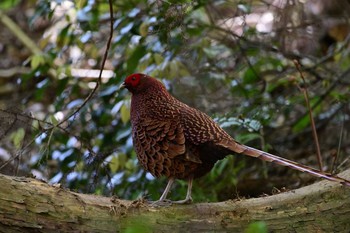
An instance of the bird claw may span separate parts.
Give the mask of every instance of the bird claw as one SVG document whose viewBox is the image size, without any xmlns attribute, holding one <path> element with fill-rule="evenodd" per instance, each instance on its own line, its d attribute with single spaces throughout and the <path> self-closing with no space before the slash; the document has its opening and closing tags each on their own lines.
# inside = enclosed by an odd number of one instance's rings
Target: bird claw
<svg viewBox="0 0 350 233">
<path fill-rule="evenodd" d="M 172 201 L 173 204 L 191 204 L 193 201 L 192 197 L 188 197 L 190 198 L 187 198 L 183 200 L 176 201 Z"/>
<path fill-rule="evenodd" d="M 149 201 L 147 202 L 151 205 L 149 206 L 156 207 L 162 207 L 171 206 L 173 203 L 174 202 L 168 199 L 162 199 L 164 200 L 153 201 Z"/>
<path fill-rule="evenodd" d="M 167 199 L 160 200 L 156 201 L 149 201 L 148 203 L 153 207 L 164 207 L 171 206 L 173 204 L 191 204 L 193 202 L 192 197 L 190 197 L 183 200 L 175 201 L 174 201 Z"/>
</svg>

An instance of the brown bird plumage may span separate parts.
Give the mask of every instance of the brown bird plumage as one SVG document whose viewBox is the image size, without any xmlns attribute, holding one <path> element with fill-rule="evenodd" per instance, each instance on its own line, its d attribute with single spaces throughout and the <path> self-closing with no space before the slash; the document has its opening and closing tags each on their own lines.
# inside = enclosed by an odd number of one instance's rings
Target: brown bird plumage
<svg viewBox="0 0 350 233">
<path fill-rule="evenodd" d="M 238 153 L 243 154 L 292 168 L 300 171 L 309 173 L 315 176 L 338 182 L 344 185 L 350 186 L 350 182 L 339 177 L 323 173 L 317 170 L 259 150 L 243 145 L 237 142 L 230 136 L 206 114 L 181 102 L 169 94 L 161 82 L 144 74 L 137 73 L 127 77 L 122 85 L 132 93 L 131 108 L 131 113 L 132 135 L 134 145 L 138 158 L 144 169 L 148 171 L 155 177 L 166 176 L 169 180 L 167 187 L 158 202 L 164 201 L 175 179 L 184 179 L 189 181 L 186 199 L 174 203 L 187 203 L 192 201 L 191 194 L 192 184 L 192 180 L 202 176 L 209 172 L 217 161 L 230 154 Z"/>
</svg>

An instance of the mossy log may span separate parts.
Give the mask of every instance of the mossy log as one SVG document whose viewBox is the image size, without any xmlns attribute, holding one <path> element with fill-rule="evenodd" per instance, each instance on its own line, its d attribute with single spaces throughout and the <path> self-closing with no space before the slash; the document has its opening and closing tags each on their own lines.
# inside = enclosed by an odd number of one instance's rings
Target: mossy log
<svg viewBox="0 0 350 233">
<path fill-rule="evenodd" d="M 268 228 L 269 232 L 350 232 L 350 188 L 333 182 L 323 181 L 298 189 L 266 197 L 238 200 L 232 200 L 216 203 L 199 203 L 187 205 L 174 205 L 167 207 L 153 207 L 141 200 L 132 201 L 122 200 L 112 197 L 106 197 L 76 193 L 65 189 L 57 185 L 51 185 L 39 180 L 29 178 L 0 175 L 0 232 L 126 232 L 243 232 L 250 223 L 257 221 L 264 221 Z M 341 177 L 350 179 L 350 169 L 340 174 Z"/>
</svg>

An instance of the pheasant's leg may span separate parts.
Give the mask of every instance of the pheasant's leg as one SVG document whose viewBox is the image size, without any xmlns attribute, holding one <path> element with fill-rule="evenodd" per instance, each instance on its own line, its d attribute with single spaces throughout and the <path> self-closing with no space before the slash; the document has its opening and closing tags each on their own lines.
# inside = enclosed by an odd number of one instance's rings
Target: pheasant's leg
<svg viewBox="0 0 350 233">
<path fill-rule="evenodd" d="M 166 187 L 163 193 L 158 201 L 150 202 L 152 206 L 164 206 L 171 205 L 172 203 L 172 201 L 166 199 L 167 195 L 169 192 L 173 183 L 175 180 L 174 178 L 170 178 Z"/>
<path fill-rule="evenodd" d="M 174 181 L 174 178 L 170 178 L 166 187 L 163 193 L 158 201 L 162 201 L 166 199 L 168 192 L 169 192 Z"/>
<path fill-rule="evenodd" d="M 184 200 L 176 201 L 172 201 L 172 203 L 177 204 L 187 204 L 192 203 L 193 199 L 192 201 L 191 193 L 192 189 L 193 177 L 190 177 L 188 181 L 188 187 L 186 197 Z"/>
</svg>

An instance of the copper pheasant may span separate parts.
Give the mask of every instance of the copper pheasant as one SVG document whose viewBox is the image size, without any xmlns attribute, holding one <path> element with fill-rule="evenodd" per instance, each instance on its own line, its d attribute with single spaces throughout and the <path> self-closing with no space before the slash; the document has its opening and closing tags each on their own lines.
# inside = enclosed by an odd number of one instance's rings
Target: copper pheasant
<svg viewBox="0 0 350 233">
<path fill-rule="evenodd" d="M 127 89 L 132 93 L 131 106 L 131 114 L 132 136 L 134 146 L 139 160 L 144 169 L 156 177 L 164 176 L 168 178 L 168 183 L 158 202 L 165 201 L 168 193 L 175 179 L 181 179 L 188 180 L 188 188 L 186 198 L 180 201 L 175 201 L 172 203 L 188 203 L 192 201 L 191 192 L 193 179 L 203 176 L 211 170 L 216 162 L 224 158 L 230 154 L 243 154 L 292 168 L 319 177 L 340 183 L 344 185 L 350 186 L 350 182 L 342 178 L 321 172 L 317 170 L 277 156 L 246 146 L 236 141 L 206 114 L 181 102 L 168 93 L 166 89 L 162 83 L 156 79 L 141 73 L 136 73 L 127 77 L 121 86 Z"/>
</svg>

